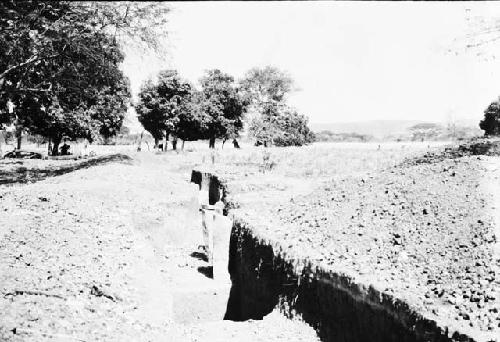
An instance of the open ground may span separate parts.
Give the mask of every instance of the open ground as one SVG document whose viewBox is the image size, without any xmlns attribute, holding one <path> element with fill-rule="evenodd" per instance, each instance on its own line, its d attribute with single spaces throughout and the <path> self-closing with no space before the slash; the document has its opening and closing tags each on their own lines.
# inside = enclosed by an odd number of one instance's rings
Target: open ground
<svg viewBox="0 0 500 342">
<path fill-rule="evenodd" d="M 498 211 L 499 157 L 466 154 L 442 157 L 443 143 L 346 144 L 317 144 L 300 148 L 268 149 L 245 146 L 240 150 L 229 148 L 213 151 L 194 143 L 186 143 L 185 151 L 160 153 L 149 151 L 135 152 L 131 146 L 96 148 L 99 157 L 87 160 L 56 161 L 52 160 L 0 161 L 0 268 L 0 339 L 7 341 L 98 341 L 123 340 L 152 341 L 311 341 L 330 338 L 298 314 L 294 319 L 278 306 L 264 313 L 262 319 L 239 322 L 223 320 L 219 313 L 207 312 L 226 309 L 219 296 L 183 295 L 180 290 L 193 286 L 211 288 L 211 279 L 202 271 L 205 261 L 197 248 L 201 239 L 201 221 L 196 204 L 197 188 L 190 181 L 192 168 L 208 170 L 224 179 L 227 195 L 225 199 L 230 216 L 248 225 L 255 236 L 268 241 L 292 259 L 309 261 L 315 266 L 348 276 L 356 282 L 403 301 L 413 310 L 443 326 L 479 341 L 496 340 L 499 331 L 498 278 Z"/>
</svg>

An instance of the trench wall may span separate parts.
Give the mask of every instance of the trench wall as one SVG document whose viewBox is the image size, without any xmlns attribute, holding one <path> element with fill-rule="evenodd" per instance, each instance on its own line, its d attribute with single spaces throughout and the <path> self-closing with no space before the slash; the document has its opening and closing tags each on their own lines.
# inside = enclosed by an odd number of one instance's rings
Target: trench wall
<svg viewBox="0 0 500 342">
<path fill-rule="evenodd" d="M 224 319 L 239 321 L 251 319 L 261 319 L 276 308 L 289 317 L 298 316 L 315 329 L 322 341 L 349 342 L 367 341 L 376 342 L 465 341 L 474 341 L 471 337 L 455 332 L 451 333 L 445 328 L 439 327 L 436 322 L 415 312 L 405 302 L 363 284 L 358 284 L 346 275 L 324 270 L 309 261 L 296 259 L 286 254 L 277 243 L 259 237 L 248 223 L 234 217 L 230 241 L 228 266 L 232 284 L 226 312 Z M 227 201 L 226 184 L 213 174 L 193 171 L 191 180 L 198 184 L 214 183 L 210 188 L 213 192 L 211 199 Z"/>
</svg>

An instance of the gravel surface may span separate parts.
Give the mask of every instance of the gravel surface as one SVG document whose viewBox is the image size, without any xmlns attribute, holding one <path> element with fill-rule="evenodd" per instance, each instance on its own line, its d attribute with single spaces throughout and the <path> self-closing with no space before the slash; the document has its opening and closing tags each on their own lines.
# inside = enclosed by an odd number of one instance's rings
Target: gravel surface
<svg viewBox="0 0 500 342">
<path fill-rule="evenodd" d="M 284 229 L 272 232 L 278 237 L 302 243 L 302 248 L 314 246 L 315 258 L 330 264 L 336 269 L 353 269 L 367 282 L 377 284 L 387 292 L 392 292 L 413 304 L 421 305 L 439 316 L 459 321 L 463 324 L 496 334 L 500 326 L 499 297 L 500 279 L 496 277 L 500 260 L 494 260 L 493 253 L 496 240 L 491 210 L 492 201 L 486 192 L 479 189 L 484 176 L 488 177 L 482 164 L 475 158 L 460 160 L 449 160 L 430 165 L 426 164 L 405 168 L 398 168 L 372 177 L 347 179 L 330 183 L 323 190 L 269 209 Z"/>
<path fill-rule="evenodd" d="M 498 226 L 495 217 L 500 209 L 498 198 L 500 179 L 500 161 L 498 156 L 473 156 L 484 153 L 482 148 L 471 150 L 463 148 L 450 149 L 445 153 L 426 153 L 423 157 L 411 158 L 395 163 L 378 163 L 379 170 L 368 167 L 358 168 L 355 173 L 341 172 L 321 178 L 293 177 L 271 172 L 263 177 L 245 176 L 249 171 L 226 170 L 222 167 L 217 172 L 229 174 L 229 201 L 238 204 L 233 213 L 257 228 L 259 236 L 279 242 L 294 255 L 309 259 L 328 269 L 349 274 L 365 284 L 370 284 L 385 292 L 404 300 L 426 316 L 435 319 L 441 324 L 471 335 L 480 340 L 496 340 L 500 331 L 499 279 Z"/>
</svg>

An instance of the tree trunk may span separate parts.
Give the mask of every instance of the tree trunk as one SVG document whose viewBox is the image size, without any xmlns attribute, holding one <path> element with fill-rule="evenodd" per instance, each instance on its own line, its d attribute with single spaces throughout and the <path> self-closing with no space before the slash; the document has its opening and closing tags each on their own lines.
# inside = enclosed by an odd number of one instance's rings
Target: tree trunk
<svg viewBox="0 0 500 342">
<path fill-rule="evenodd" d="M 184 148 L 185 140 L 182 140 L 182 144 L 181 149 L 184 150 Z"/>
<path fill-rule="evenodd" d="M 52 155 L 52 141 L 49 137 L 48 143 L 48 147 L 46 148 L 48 148 L 47 152 L 49 156 Z"/>
<path fill-rule="evenodd" d="M 59 145 L 62 139 L 62 138 L 57 137 L 59 138 L 54 138 L 52 150 L 52 156 L 56 156 L 59 155 L 59 150 L 58 152 Z"/>
<path fill-rule="evenodd" d="M 215 139 L 216 141 L 215 137 L 210 137 L 209 142 L 209 148 L 214 149 L 215 147 Z"/>
<path fill-rule="evenodd" d="M 154 148 L 158 148 L 159 142 L 159 140 L 156 136 L 154 139 Z"/>
<path fill-rule="evenodd" d="M 165 134 L 165 138 L 164 151 L 167 151 L 168 146 L 169 136 L 170 134 L 166 132 Z"/>
<path fill-rule="evenodd" d="M 22 145 L 22 129 L 21 127 L 16 125 L 16 129 L 15 133 L 17 144 L 17 149 L 20 150 Z"/>
<path fill-rule="evenodd" d="M 2 147 L 3 143 L 2 142 L 4 139 L 4 135 L 1 129 L 0 132 L 0 160 L 3 156 L 3 152 Z"/>
</svg>

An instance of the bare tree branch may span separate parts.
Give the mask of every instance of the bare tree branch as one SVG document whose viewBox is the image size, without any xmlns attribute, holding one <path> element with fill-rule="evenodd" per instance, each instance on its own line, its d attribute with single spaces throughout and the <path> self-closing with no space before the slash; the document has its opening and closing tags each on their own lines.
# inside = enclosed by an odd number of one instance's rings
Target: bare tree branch
<svg viewBox="0 0 500 342">
<path fill-rule="evenodd" d="M 11 67 L 6 70 L 0 74 L 0 80 L 2 80 L 10 73 L 18 69 L 30 64 L 43 60 L 57 57 L 58 56 L 62 54 L 53 54 L 55 55 L 45 56 L 46 57 L 40 56 L 33 56 L 31 57 L 27 60 L 26 61 Z"/>
</svg>

